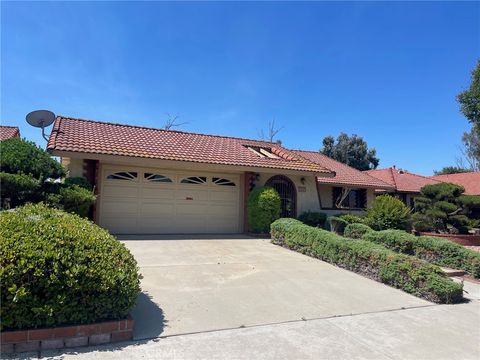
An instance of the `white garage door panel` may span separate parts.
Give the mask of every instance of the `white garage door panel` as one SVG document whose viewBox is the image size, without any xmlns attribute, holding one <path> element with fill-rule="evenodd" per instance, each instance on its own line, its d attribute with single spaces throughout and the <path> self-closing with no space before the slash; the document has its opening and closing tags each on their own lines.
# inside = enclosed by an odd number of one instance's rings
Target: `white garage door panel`
<svg viewBox="0 0 480 360">
<path fill-rule="evenodd" d="M 138 211 L 138 202 L 128 201 L 124 201 L 113 199 L 104 199 L 102 206 L 102 210 L 106 214 L 136 214 Z"/>
<path fill-rule="evenodd" d="M 216 191 L 212 191 L 211 193 L 210 191 L 210 200 L 218 201 L 222 201 L 230 203 L 236 201 L 238 194 L 235 192 Z"/>
<path fill-rule="evenodd" d="M 102 187 L 100 195 L 101 201 L 99 219 L 99 223 L 114 233 L 122 234 L 163 233 L 235 233 L 240 231 L 240 179 L 239 175 L 220 174 L 210 175 L 202 173 L 173 173 L 168 171 L 104 165 Z M 233 186 L 221 185 L 217 179 L 228 179 Z M 181 183 L 182 179 L 201 182 L 197 184 Z M 119 180 L 119 176 L 125 177 L 125 173 L 130 177 L 126 180 Z M 161 181 L 165 177 L 171 181 Z M 109 179 L 105 178 L 110 175 Z"/>
<path fill-rule="evenodd" d="M 173 216 L 175 212 L 175 207 L 174 203 L 165 203 L 153 202 L 151 203 L 143 203 L 141 206 L 140 213 L 141 217 L 150 217 L 148 218 L 154 217 L 154 218 L 162 216 Z"/>
<path fill-rule="evenodd" d="M 160 199 L 173 200 L 175 195 L 175 188 L 173 187 L 167 187 L 169 188 L 161 187 L 152 187 L 150 188 L 143 188 L 142 191 L 142 196 L 145 201 L 147 201 L 150 199 Z"/>
<path fill-rule="evenodd" d="M 123 198 L 137 198 L 139 194 L 138 184 L 131 185 L 133 184 L 125 184 L 124 186 L 120 186 L 116 184 L 107 183 L 103 188 L 102 196 L 108 197 Z"/>
</svg>

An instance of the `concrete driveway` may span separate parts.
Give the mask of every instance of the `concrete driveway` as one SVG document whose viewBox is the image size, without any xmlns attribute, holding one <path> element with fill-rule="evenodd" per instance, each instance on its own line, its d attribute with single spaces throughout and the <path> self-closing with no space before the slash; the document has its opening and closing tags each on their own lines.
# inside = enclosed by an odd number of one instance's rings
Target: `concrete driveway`
<svg viewBox="0 0 480 360">
<path fill-rule="evenodd" d="M 429 302 L 323 262 L 274 245 L 269 241 L 238 236 L 225 238 L 211 237 L 144 236 L 120 238 L 137 258 L 143 277 L 142 284 L 143 292 L 132 314 L 135 320 L 135 339 L 141 339 L 272 324 L 278 324 L 301 320 L 321 319 L 344 315 L 374 313 L 405 308 L 432 306 Z"/>
</svg>

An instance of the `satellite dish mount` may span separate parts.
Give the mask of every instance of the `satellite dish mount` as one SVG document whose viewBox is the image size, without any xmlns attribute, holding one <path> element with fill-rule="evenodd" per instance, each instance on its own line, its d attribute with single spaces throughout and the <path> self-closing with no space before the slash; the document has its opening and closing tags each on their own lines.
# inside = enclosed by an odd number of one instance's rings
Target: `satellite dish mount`
<svg viewBox="0 0 480 360">
<path fill-rule="evenodd" d="M 32 126 L 42 129 L 42 135 L 45 140 L 48 141 L 48 137 L 45 133 L 45 128 L 49 126 L 53 123 L 55 119 L 55 115 L 53 112 L 46 110 L 36 110 L 27 114 L 26 121 Z"/>
</svg>

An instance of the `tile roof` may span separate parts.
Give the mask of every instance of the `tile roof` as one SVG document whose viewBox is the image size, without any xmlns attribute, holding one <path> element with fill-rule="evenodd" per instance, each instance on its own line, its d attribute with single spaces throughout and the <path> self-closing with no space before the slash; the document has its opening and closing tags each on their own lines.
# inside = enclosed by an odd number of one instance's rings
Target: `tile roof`
<svg viewBox="0 0 480 360">
<path fill-rule="evenodd" d="M 402 170 L 394 168 L 387 168 L 385 169 L 378 169 L 365 171 L 365 173 L 391 185 L 399 192 L 410 192 L 419 193 L 421 188 L 426 185 L 438 183 L 441 182 L 434 179 L 427 177 L 415 174 Z"/>
<path fill-rule="evenodd" d="M 327 169 L 274 143 L 222 136 L 218 136 L 150 128 L 57 116 L 46 149 L 55 154 L 59 152 L 75 152 L 95 154 L 101 154 L 204 163 L 279 169 L 317 173 L 332 174 Z M 245 146 L 263 147 L 272 151 L 278 158 L 260 157 Z"/>
<path fill-rule="evenodd" d="M 335 172 L 336 173 L 335 177 L 319 177 L 317 182 L 324 184 L 354 185 L 363 187 L 389 190 L 393 190 L 393 186 L 385 182 L 347 165 L 332 159 L 324 155 L 319 152 L 298 150 L 293 150 L 298 154 L 322 166 Z"/>
<path fill-rule="evenodd" d="M 20 132 L 18 127 L 12 126 L 0 126 L 0 141 L 16 137 L 20 137 Z"/>
<path fill-rule="evenodd" d="M 480 172 L 468 172 L 466 173 L 450 174 L 433 176 L 429 178 L 445 182 L 454 183 L 463 186 L 465 189 L 465 194 L 470 195 L 480 195 Z"/>
</svg>

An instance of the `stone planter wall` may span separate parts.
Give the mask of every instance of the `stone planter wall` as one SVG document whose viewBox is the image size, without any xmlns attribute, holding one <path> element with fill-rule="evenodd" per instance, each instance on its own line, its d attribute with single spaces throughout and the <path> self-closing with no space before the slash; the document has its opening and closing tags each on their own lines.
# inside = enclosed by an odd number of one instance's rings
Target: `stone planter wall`
<svg viewBox="0 0 480 360">
<path fill-rule="evenodd" d="M 432 236 L 436 237 L 445 238 L 464 246 L 480 246 L 480 235 L 471 235 L 449 234 L 443 234 L 424 232 L 420 232 L 420 236 Z"/>
<path fill-rule="evenodd" d="M 97 323 L 93 324 L 59 327 L 14 331 L 7 331 L 1 332 L 1 352 L 6 354 L 56 349 L 76 347 L 131 340 L 133 337 L 133 330 L 134 322 L 132 318 L 127 319 Z"/>
</svg>

